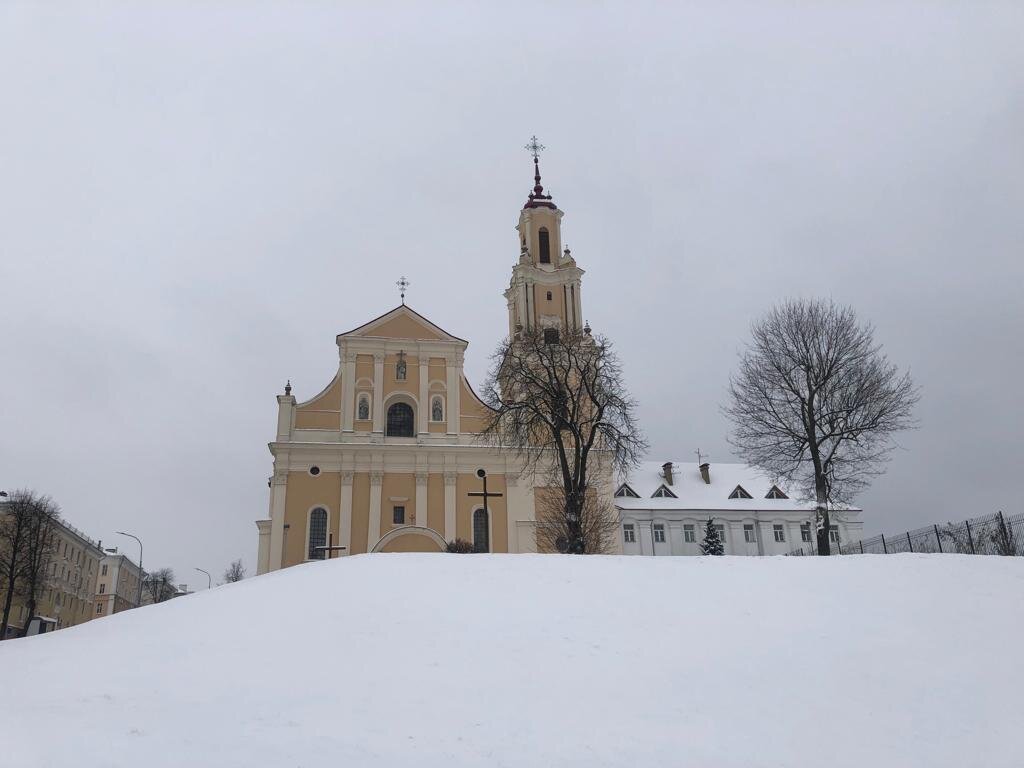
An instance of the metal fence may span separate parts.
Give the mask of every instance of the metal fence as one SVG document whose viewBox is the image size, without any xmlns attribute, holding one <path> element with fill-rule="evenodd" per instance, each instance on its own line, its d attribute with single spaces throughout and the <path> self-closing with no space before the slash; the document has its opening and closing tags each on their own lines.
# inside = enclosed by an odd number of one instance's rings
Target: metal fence
<svg viewBox="0 0 1024 768">
<path fill-rule="evenodd" d="M 1001 511 L 993 515 L 973 518 L 955 523 L 936 524 L 893 535 L 881 535 L 851 543 L 844 542 L 832 543 L 830 553 L 843 555 L 860 554 L 891 554 L 908 552 L 925 553 L 946 553 L 1024 556 L 1024 514 L 1005 516 Z M 817 555 L 816 542 L 790 551 L 790 555 Z"/>
</svg>

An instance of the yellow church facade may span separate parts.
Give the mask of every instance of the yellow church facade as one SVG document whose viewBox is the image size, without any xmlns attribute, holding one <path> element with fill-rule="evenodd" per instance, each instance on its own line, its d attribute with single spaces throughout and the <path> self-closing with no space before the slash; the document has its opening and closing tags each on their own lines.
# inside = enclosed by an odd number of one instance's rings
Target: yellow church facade
<svg viewBox="0 0 1024 768">
<path fill-rule="evenodd" d="M 269 446 L 273 459 L 268 519 L 258 520 L 258 574 L 325 557 L 333 545 L 333 556 L 378 552 L 439 552 L 457 538 L 472 544 L 475 551 L 509 553 L 537 551 L 534 532 L 537 488 L 515 453 L 493 448 L 478 437 L 490 413 L 464 376 L 463 361 L 468 342 L 441 328 L 405 304 L 337 337 L 339 367 L 333 380 L 318 395 L 299 403 L 288 388 L 278 397 L 277 434 Z M 535 154 L 535 185 L 519 217 L 520 254 L 505 294 L 511 337 L 522 329 L 543 328 L 546 334 L 583 326 L 580 290 L 583 273 L 561 241 L 561 212 L 544 192 Z M 486 473 L 489 496 L 484 507 L 479 469 Z"/>
</svg>

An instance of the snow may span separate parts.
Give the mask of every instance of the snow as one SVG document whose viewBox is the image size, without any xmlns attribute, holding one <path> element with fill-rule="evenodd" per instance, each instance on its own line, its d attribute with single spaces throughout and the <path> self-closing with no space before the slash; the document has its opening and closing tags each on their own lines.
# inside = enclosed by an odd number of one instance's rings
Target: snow
<svg viewBox="0 0 1024 768">
<path fill-rule="evenodd" d="M 775 483 L 767 474 L 756 468 L 742 463 L 710 463 L 710 484 L 705 483 L 695 462 L 673 462 L 673 484 L 666 483 L 662 467 L 665 462 L 644 461 L 624 480 L 641 498 L 617 497 L 613 500 L 620 509 L 667 510 L 776 511 L 811 511 L 815 509 L 815 502 L 799 499 L 798 490 L 789 488 L 782 481 L 776 484 L 790 499 L 769 499 L 765 497 Z M 729 499 L 730 495 L 739 484 L 751 495 L 751 499 Z M 652 498 L 653 493 L 664 484 L 677 498 Z M 850 513 L 860 512 L 856 507 L 843 508 Z"/>
<path fill-rule="evenodd" d="M 634 766 L 1020 766 L 1020 697 L 1024 687 L 1024 558 L 916 555 L 821 558 L 671 558 L 400 554 L 357 556 L 304 565 L 36 637 L 0 643 L 0 737 L 3 766 L 130 766 L 140 768 L 211 766 Z"/>
</svg>

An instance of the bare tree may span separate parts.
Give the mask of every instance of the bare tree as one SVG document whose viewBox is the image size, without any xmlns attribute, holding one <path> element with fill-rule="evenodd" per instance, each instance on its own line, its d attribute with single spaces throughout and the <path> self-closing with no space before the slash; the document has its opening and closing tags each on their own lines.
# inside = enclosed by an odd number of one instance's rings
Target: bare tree
<svg viewBox="0 0 1024 768">
<path fill-rule="evenodd" d="M 0 585 L 4 590 L 4 600 L 2 618 L 0 618 L 0 640 L 6 639 L 11 609 L 19 582 L 19 574 L 26 544 L 28 523 L 32 508 L 32 496 L 28 491 L 14 491 L 9 500 L 0 507 Z"/>
<path fill-rule="evenodd" d="M 142 585 L 143 592 L 151 603 L 159 603 L 171 599 L 177 593 L 174 584 L 174 571 L 170 568 L 162 568 L 145 574 Z"/>
<path fill-rule="evenodd" d="M 27 540 L 21 572 L 21 584 L 18 590 L 26 604 L 28 616 L 35 616 L 38 600 L 47 586 L 47 574 L 51 560 L 55 553 L 58 545 L 58 526 L 60 519 L 60 508 L 47 496 L 35 497 L 34 512 L 29 519 Z M 28 628 L 27 622 L 22 631 L 23 637 Z"/>
<path fill-rule="evenodd" d="M 591 489 L 584 495 L 579 514 L 579 528 L 582 539 L 583 554 L 608 554 L 614 551 L 619 529 L 618 512 L 606 494 Z M 574 532 L 566 514 L 567 505 L 564 487 L 559 486 L 542 489 L 536 509 L 536 538 L 538 550 L 544 552 L 567 552 Z"/>
<path fill-rule="evenodd" d="M 484 401 L 492 409 L 481 438 L 514 452 L 522 459 L 527 470 L 554 476 L 563 494 L 567 552 L 580 554 L 590 550 L 581 519 L 596 463 L 617 472 L 636 465 L 647 446 L 634 416 L 635 402 L 626 391 L 618 359 L 606 337 L 590 335 L 589 327 L 584 331 L 541 329 L 523 331 L 501 343 L 492 357 L 492 367 L 484 388 Z"/>
<path fill-rule="evenodd" d="M 870 324 L 860 324 L 853 310 L 824 300 L 790 300 L 773 309 L 752 326 L 752 339 L 741 356 L 739 370 L 730 377 L 728 405 L 723 409 L 734 425 L 729 440 L 744 460 L 801 489 L 805 497 L 815 499 L 818 554 L 830 555 L 829 528 L 831 507 L 849 502 L 883 467 L 893 447 L 893 434 L 913 426 L 912 410 L 920 396 L 908 373 L 901 373 L 882 352 Z"/>
<path fill-rule="evenodd" d="M 4 588 L 4 605 L 0 625 L 0 639 L 6 639 L 13 600 L 16 594 L 24 601 L 30 618 L 35 615 L 38 599 L 46 585 L 47 570 L 57 542 L 57 524 L 59 520 L 59 508 L 49 497 L 37 495 L 31 491 L 20 490 L 13 493 L 9 501 L 0 508 L 0 581 Z M 27 621 L 21 634 L 29 627 Z"/>
<path fill-rule="evenodd" d="M 239 559 L 232 562 L 229 567 L 225 570 L 223 577 L 225 583 L 233 583 L 243 580 L 246 576 L 246 572 L 241 559 Z"/>
</svg>

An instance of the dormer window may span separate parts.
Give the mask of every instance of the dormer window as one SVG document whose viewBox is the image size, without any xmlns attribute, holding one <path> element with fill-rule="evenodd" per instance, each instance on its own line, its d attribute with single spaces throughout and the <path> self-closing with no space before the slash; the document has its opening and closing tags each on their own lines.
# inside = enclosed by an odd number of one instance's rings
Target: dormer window
<svg viewBox="0 0 1024 768">
<path fill-rule="evenodd" d="M 770 499 L 788 499 L 789 497 L 776 486 L 773 485 L 767 494 L 765 498 Z"/>
<path fill-rule="evenodd" d="M 752 497 L 742 486 L 738 485 L 734 490 L 728 497 L 730 499 L 751 499 Z"/>
<path fill-rule="evenodd" d="M 627 484 L 622 484 L 614 495 L 615 497 L 640 498 L 638 494 Z"/>
<path fill-rule="evenodd" d="M 651 498 L 678 498 L 675 494 L 664 485 L 661 485 L 654 493 Z"/>
<path fill-rule="evenodd" d="M 547 229 L 542 227 L 539 231 L 539 263 L 544 264 L 551 264 L 549 234 Z"/>
</svg>

